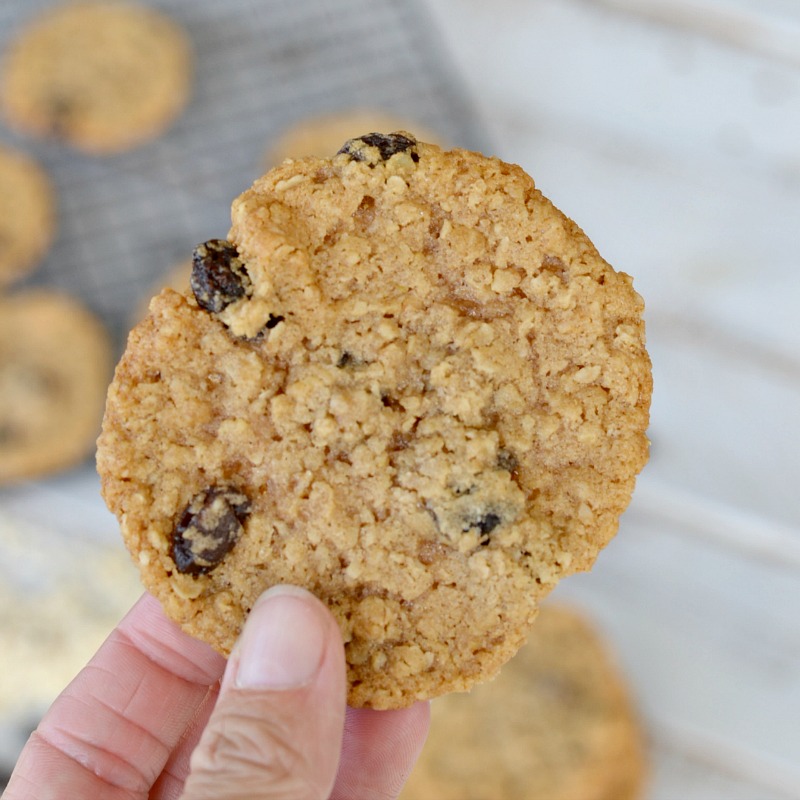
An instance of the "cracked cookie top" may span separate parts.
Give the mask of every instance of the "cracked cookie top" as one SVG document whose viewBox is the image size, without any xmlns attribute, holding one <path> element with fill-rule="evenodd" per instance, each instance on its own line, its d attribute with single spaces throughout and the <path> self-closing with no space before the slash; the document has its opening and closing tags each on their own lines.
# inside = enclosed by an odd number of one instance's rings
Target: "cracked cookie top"
<svg viewBox="0 0 800 800">
<path fill-rule="evenodd" d="M 647 427 L 651 382 L 640 300 L 627 275 L 612 270 L 578 227 L 550 204 L 520 168 L 469 151 L 444 151 L 401 132 L 350 139 L 334 157 L 287 160 L 234 201 L 229 239 L 199 245 L 193 257 L 192 298 L 166 290 L 153 300 L 148 317 L 133 330 L 109 394 L 98 458 L 104 493 L 147 585 L 183 627 L 228 653 L 253 602 L 264 589 L 280 581 L 304 585 L 326 602 L 340 622 L 348 661 L 351 704 L 388 709 L 470 686 L 493 675 L 524 641 L 542 597 L 568 573 L 587 569 L 613 535 L 647 455 Z"/>
</svg>

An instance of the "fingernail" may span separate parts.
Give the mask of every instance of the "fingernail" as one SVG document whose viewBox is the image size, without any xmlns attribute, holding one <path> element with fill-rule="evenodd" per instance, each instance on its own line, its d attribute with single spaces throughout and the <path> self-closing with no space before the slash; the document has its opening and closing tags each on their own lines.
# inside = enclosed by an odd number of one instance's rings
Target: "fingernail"
<svg viewBox="0 0 800 800">
<path fill-rule="evenodd" d="M 238 665 L 235 682 L 239 688 L 277 690 L 289 690 L 310 684 L 319 671 L 326 646 L 324 621 L 313 597 L 303 589 L 290 586 L 279 586 L 271 589 L 260 598 L 251 611 L 243 631 L 238 647 Z"/>
</svg>

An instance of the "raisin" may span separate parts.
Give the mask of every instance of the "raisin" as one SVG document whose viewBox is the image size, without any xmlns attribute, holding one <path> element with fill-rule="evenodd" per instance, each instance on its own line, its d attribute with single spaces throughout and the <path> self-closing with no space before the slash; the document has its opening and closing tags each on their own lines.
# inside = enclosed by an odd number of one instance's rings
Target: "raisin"
<svg viewBox="0 0 800 800">
<path fill-rule="evenodd" d="M 374 148 L 378 150 L 380 160 L 386 161 L 396 154 L 409 151 L 412 159 L 416 164 L 419 160 L 419 156 L 415 149 L 417 142 L 413 137 L 398 133 L 382 134 L 373 132 L 347 141 L 339 151 L 339 154 L 347 154 L 353 161 L 366 162 L 372 167 L 379 162 L 370 157 L 369 153 L 365 152 L 365 148 Z"/>
<path fill-rule="evenodd" d="M 490 512 L 478 519 L 475 525 L 480 531 L 483 536 L 488 536 L 502 521 L 500 516 L 494 513 Z"/>
<path fill-rule="evenodd" d="M 251 293 L 251 283 L 244 265 L 234 245 L 228 241 L 215 239 L 199 245 L 194 249 L 192 263 L 191 287 L 199 306 L 212 313 L 218 313 L 235 301 Z"/>
<path fill-rule="evenodd" d="M 252 337 L 243 337 L 254 343 L 262 340 L 268 336 L 268 332 L 275 328 L 281 323 L 285 321 L 285 317 L 281 315 L 277 315 L 270 313 L 267 320 L 262 329 L 258 331 L 256 335 Z"/>
<path fill-rule="evenodd" d="M 464 532 L 474 529 L 478 530 L 480 534 L 480 545 L 487 545 L 490 540 L 490 534 L 502 523 L 502 519 L 497 513 L 491 512 L 486 512 L 478 517 L 468 521 L 464 529 Z"/>
<path fill-rule="evenodd" d="M 193 498 L 181 515 L 172 537 L 171 555 L 178 571 L 183 574 L 198 575 L 207 573 L 214 569 L 236 545 L 242 533 L 242 525 L 250 510 L 250 501 L 245 495 L 231 488 L 210 487 Z"/>
</svg>

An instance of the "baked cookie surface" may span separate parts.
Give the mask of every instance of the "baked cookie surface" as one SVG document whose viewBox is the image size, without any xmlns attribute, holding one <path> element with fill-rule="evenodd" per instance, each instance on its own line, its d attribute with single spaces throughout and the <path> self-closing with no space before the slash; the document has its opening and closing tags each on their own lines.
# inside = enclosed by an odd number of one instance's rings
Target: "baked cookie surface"
<svg viewBox="0 0 800 800">
<path fill-rule="evenodd" d="M 521 168 L 463 150 L 445 151 L 401 133 L 349 140 L 335 158 L 289 161 L 264 176 L 233 203 L 230 238 L 197 247 L 190 298 L 166 290 L 152 301 L 149 315 L 132 333 L 110 389 L 97 459 L 105 496 L 148 587 L 186 630 L 228 653 L 253 602 L 266 587 L 282 582 L 304 585 L 324 600 L 340 622 L 348 659 L 351 705 L 383 708 L 403 706 L 488 679 L 518 650 L 536 615 L 539 600 L 568 573 L 589 569 L 599 551 L 612 537 L 646 457 L 651 368 L 644 346 L 642 303 L 627 277 L 604 262 L 584 234 L 544 198 Z"/>
<path fill-rule="evenodd" d="M 111 347 L 108 334 L 100 322 L 77 302 L 68 296 L 46 289 L 30 289 L 0 297 L 0 483 L 39 476 L 72 466 L 90 455 L 102 418 L 104 397 L 112 371 Z"/>
<path fill-rule="evenodd" d="M 469 696 L 453 695 L 435 700 L 432 706 L 431 730 L 420 758 L 400 800 L 636 800 L 642 796 L 647 772 L 644 736 L 625 681 L 600 634 L 580 613 L 559 604 L 544 604 L 527 642 L 493 682 L 475 688 Z"/>
<path fill-rule="evenodd" d="M 190 93 L 192 62 L 190 42 L 181 27 L 157 10 L 131 3 L 112 1 L 66 3 L 44 11 L 16 35 L 5 57 L 0 75 L 4 112 L 10 124 L 23 132 L 59 139 L 78 149 L 95 155 L 125 151 L 161 133 L 184 108 Z"/>
<path fill-rule="evenodd" d="M 53 186 L 48 176 L 35 160 L 20 151 L 0 144 L 0 286 L 4 286 L 28 273 L 39 261 L 49 248 L 53 238 L 56 224 L 55 197 Z"/>
</svg>

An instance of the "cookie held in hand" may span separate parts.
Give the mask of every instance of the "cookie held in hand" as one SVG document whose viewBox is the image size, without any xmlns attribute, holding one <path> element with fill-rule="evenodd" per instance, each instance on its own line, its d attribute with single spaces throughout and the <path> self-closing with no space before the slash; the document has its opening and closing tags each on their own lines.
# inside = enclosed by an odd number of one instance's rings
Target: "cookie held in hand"
<svg viewBox="0 0 800 800">
<path fill-rule="evenodd" d="M 191 298 L 166 289 L 151 303 L 149 316 L 133 330 L 110 390 L 97 458 L 105 500 L 120 520 L 124 539 L 140 566 L 145 585 L 186 630 L 228 653 L 253 602 L 268 587 L 281 582 L 303 585 L 325 601 L 340 623 L 348 661 L 349 701 L 354 706 L 400 707 L 489 679 L 521 647 L 543 598 L 564 575 L 589 568 L 613 535 L 646 459 L 651 373 L 644 342 L 643 305 L 628 276 L 609 267 L 579 228 L 542 196 L 522 169 L 469 151 L 440 149 L 400 132 L 350 139 L 334 157 L 293 159 L 268 173 L 234 201 L 229 238 L 205 243 L 195 250 Z"/>
</svg>

